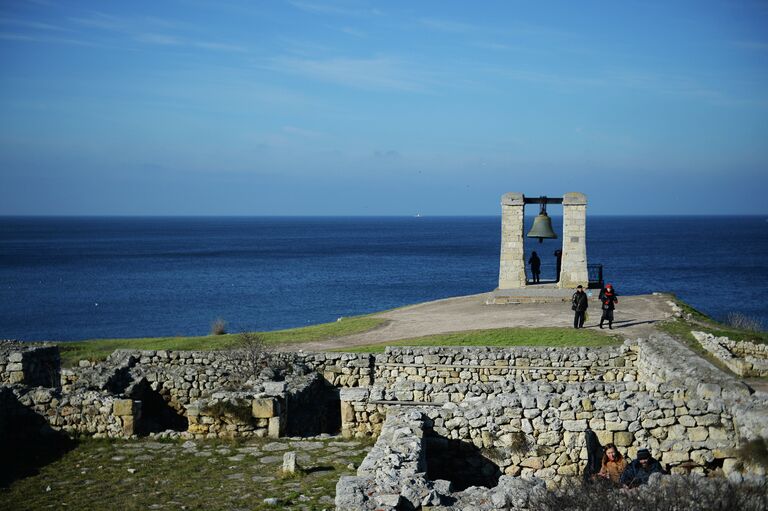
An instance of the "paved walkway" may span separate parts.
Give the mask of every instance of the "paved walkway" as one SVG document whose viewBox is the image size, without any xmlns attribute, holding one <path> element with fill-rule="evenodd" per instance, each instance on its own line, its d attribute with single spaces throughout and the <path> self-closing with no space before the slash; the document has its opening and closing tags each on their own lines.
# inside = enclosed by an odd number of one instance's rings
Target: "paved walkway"
<svg viewBox="0 0 768 511">
<path fill-rule="evenodd" d="M 285 345 L 282 349 L 291 350 L 319 351 L 371 344 L 436 334 L 472 330 L 511 327 L 573 327 L 573 314 L 568 303 L 485 305 L 490 293 L 476 294 L 423 303 L 377 314 L 373 316 L 388 320 L 387 324 L 372 331 L 328 340 L 294 345 Z M 654 324 L 671 316 L 672 311 L 667 303 L 669 297 L 664 295 L 621 296 L 615 315 L 614 332 L 627 340 L 646 337 L 655 332 Z M 590 300 L 589 318 L 584 327 L 597 329 L 601 312 L 597 300 Z"/>
</svg>

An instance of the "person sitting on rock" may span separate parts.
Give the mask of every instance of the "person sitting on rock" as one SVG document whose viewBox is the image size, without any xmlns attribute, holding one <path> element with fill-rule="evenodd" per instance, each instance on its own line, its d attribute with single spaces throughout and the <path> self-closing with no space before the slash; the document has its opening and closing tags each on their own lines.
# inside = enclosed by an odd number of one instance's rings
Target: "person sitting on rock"
<svg viewBox="0 0 768 511">
<path fill-rule="evenodd" d="M 605 446 L 605 451 L 602 460 L 601 468 L 597 475 L 598 476 L 609 480 L 616 484 L 618 484 L 621 477 L 627 467 L 627 461 L 618 450 L 614 443 L 610 443 Z"/>
<path fill-rule="evenodd" d="M 620 478 L 620 482 L 624 487 L 633 488 L 648 483 L 651 474 L 656 473 L 664 473 L 659 461 L 653 458 L 647 449 L 640 449 L 637 453 L 637 459 L 633 460 L 627 467 L 622 474 Z"/>
</svg>

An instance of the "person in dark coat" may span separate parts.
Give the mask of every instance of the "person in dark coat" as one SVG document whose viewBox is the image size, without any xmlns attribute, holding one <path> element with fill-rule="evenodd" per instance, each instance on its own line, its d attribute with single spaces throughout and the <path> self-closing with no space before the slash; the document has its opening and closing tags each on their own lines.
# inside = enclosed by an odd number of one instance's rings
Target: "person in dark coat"
<svg viewBox="0 0 768 511">
<path fill-rule="evenodd" d="M 603 448 L 597 436 L 593 430 L 588 427 L 585 431 L 585 441 L 587 452 L 587 463 L 583 473 L 584 482 L 591 482 L 601 469 L 601 459 L 603 456 Z"/>
<path fill-rule="evenodd" d="M 647 483 L 652 473 L 664 473 L 659 461 L 653 458 L 647 449 L 640 449 L 637 454 L 637 458 L 631 462 L 621 475 L 620 482 L 624 487 L 633 488 Z"/>
<path fill-rule="evenodd" d="M 612 284 L 608 283 L 601 291 L 599 297 L 600 303 L 601 301 L 602 315 L 600 321 L 600 327 L 602 330 L 604 321 L 608 321 L 609 329 L 612 329 L 612 324 L 614 320 L 614 312 L 615 306 L 618 302 L 617 296 Z"/>
<path fill-rule="evenodd" d="M 585 320 L 586 311 L 588 307 L 588 298 L 584 290 L 583 286 L 579 285 L 572 297 L 572 309 L 575 313 L 574 318 L 574 328 L 583 328 Z"/>
<path fill-rule="evenodd" d="M 553 255 L 555 256 L 556 260 L 556 281 L 558 281 L 559 283 L 562 263 L 562 250 L 559 249 L 554 251 Z"/>
<path fill-rule="evenodd" d="M 533 281 L 533 283 L 540 283 L 540 273 L 541 261 L 536 252 L 534 250 L 531 256 L 528 261 L 529 265 L 530 264 Z"/>
</svg>

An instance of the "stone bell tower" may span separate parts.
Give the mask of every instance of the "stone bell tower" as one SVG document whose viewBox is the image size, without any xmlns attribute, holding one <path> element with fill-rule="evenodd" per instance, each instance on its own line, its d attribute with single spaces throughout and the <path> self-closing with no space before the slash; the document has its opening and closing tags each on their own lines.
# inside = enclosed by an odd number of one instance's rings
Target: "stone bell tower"
<svg viewBox="0 0 768 511">
<path fill-rule="evenodd" d="M 587 287 L 589 279 L 587 269 L 586 246 L 586 195 L 578 192 L 568 192 L 561 198 L 547 198 L 547 204 L 563 204 L 562 260 L 559 281 L 549 289 L 572 289 L 579 285 Z M 503 195 L 501 200 L 502 214 L 502 228 L 498 291 L 531 288 L 526 283 L 526 262 L 524 248 L 524 208 L 526 204 L 540 204 L 541 198 L 527 198 L 521 193 L 510 192 Z M 541 289 L 542 285 L 534 286 Z"/>
</svg>

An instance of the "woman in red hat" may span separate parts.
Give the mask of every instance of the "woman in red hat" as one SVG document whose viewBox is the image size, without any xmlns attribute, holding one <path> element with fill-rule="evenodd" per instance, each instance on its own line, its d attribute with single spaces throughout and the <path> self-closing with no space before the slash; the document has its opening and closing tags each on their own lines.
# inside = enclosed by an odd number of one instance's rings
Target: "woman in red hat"
<svg viewBox="0 0 768 511">
<path fill-rule="evenodd" d="M 612 284 L 608 283 L 601 291 L 599 297 L 602 307 L 602 314 L 599 326 L 602 330 L 604 321 L 608 321 L 609 329 L 612 329 L 612 324 L 614 320 L 614 312 L 615 306 L 618 302 L 617 296 Z"/>
</svg>

